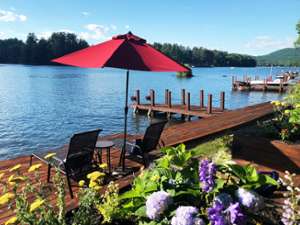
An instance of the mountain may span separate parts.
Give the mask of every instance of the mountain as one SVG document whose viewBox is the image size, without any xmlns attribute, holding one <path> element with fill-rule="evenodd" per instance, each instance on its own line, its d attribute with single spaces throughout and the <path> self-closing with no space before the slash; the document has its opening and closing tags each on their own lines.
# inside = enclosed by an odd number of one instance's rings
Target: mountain
<svg viewBox="0 0 300 225">
<path fill-rule="evenodd" d="M 286 66 L 300 66 L 300 48 L 286 48 L 284 49 L 278 50 L 266 55 L 258 56 L 256 56 L 257 64 L 259 66 L 275 65 Z"/>
</svg>

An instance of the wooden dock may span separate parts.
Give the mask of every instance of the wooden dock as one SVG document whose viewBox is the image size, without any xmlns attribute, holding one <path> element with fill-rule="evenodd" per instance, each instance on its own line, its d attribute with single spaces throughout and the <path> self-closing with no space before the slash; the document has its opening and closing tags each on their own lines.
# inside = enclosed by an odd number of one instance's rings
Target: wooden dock
<svg viewBox="0 0 300 225">
<path fill-rule="evenodd" d="M 161 144 L 165 146 L 173 146 L 181 143 L 185 143 L 187 144 L 200 141 L 205 138 L 220 134 L 229 130 L 232 130 L 252 122 L 269 115 L 273 112 L 273 108 L 270 102 L 256 105 L 230 111 L 226 111 L 221 114 L 199 120 L 192 121 L 174 125 L 165 129 L 162 135 Z M 14 159 L 2 161 L 0 163 L 0 171 L 5 172 L 5 177 L 2 178 L 2 182 L 6 182 L 7 179 L 11 174 L 8 169 L 20 163 L 22 166 L 21 173 L 24 175 L 28 175 L 27 171 L 29 167 L 29 156 L 15 158 Z M 0 224 L 2 224 L 9 218 L 14 215 L 14 212 L 1 205 L 0 208 Z M 134 177 L 134 175 L 130 175 L 115 181 L 119 184 L 120 188 L 125 187 L 131 184 Z M 111 159 L 113 167 L 116 167 L 118 163 L 121 149 L 115 148 L 111 152 Z M 76 207 L 78 203 L 77 198 L 71 199 L 67 189 L 66 191 L 67 195 L 66 196 L 67 209 L 71 209 Z M 138 171 L 142 164 L 132 160 L 128 159 L 126 161 L 126 166 L 133 167 Z M 41 171 L 41 183 L 47 183 L 47 167 L 43 164 Z M 102 140 L 112 140 L 122 138 L 123 134 L 117 134 L 99 138 Z M 154 159 L 160 156 L 160 151 L 152 151 L 152 158 Z M 54 204 L 56 199 L 54 195 L 50 194 L 48 198 L 51 204 Z M 79 188 L 76 182 L 72 182 L 74 193 L 78 192 Z M 138 135 L 129 135 L 129 140 L 132 140 L 140 136 Z M 104 163 L 106 159 L 105 151 L 103 155 L 102 155 Z M 50 189 L 53 193 L 53 187 L 50 182 Z M 33 163 L 37 163 L 36 158 Z M 0 187 L 0 192 L 2 191 Z"/>
<path fill-rule="evenodd" d="M 251 77 L 244 76 L 242 80 L 238 80 L 237 78 L 233 76 L 232 79 L 232 90 L 237 91 L 255 91 L 272 92 L 276 92 L 281 93 L 286 92 L 289 88 L 286 78 L 282 79 L 280 79 L 280 83 L 274 83 L 270 82 L 272 79 L 272 77 L 265 78 L 261 81 L 263 82 L 253 83 L 251 81 Z M 254 81 L 259 81 L 259 77 L 255 77 Z"/>
<path fill-rule="evenodd" d="M 204 90 L 200 90 L 199 95 L 199 105 L 191 105 L 191 97 L 190 92 L 188 92 L 184 89 L 181 90 L 181 103 L 174 104 L 172 101 L 172 92 L 167 89 L 165 91 L 165 103 L 161 104 L 156 103 L 155 99 L 155 91 L 151 89 L 148 96 L 144 97 L 151 103 L 141 103 L 140 90 L 137 90 L 135 96 L 132 96 L 131 98 L 133 102 L 132 107 L 135 113 L 143 112 L 147 112 L 148 116 L 153 116 L 157 113 L 165 113 L 169 119 L 173 114 L 179 114 L 184 118 L 186 117 L 189 121 L 192 117 L 205 118 L 210 117 L 225 112 L 225 92 L 220 93 L 220 107 L 212 107 L 212 98 L 213 98 L 212 94 L 208 94 L 207 106 L 204 105 Z"/>
</svg>

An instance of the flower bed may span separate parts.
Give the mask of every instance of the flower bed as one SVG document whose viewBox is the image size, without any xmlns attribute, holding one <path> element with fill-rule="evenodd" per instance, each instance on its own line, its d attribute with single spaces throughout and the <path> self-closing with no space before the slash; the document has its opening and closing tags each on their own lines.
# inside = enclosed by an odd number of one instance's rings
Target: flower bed
<svg viewBox="0 0 300 225">
<path fill-rule="evenodd" d="M 78 195 L 79 201 L 78 208 L 69 213 L 66 220 L 64 181 L 58 172 L 54 179 L 56 189 L 57 201 L 56 207 L 48 204 L 44 194 L 43 184 L 31 185 L 30 179 L 20 174 L 18 165 L 10 170 L 16 173 L 9 178 L 9 184 L 4 184 L 4 192 L 0 199 L 0 205 L 7 204 L 12 207 L 16 207 L 16 216 L 8 220 L 6 224 L 72 224 L 76 225 L 105 224 L 169 224 L 176 225 L 209 224 L 213 225 L 224 224 L 278 224 L 281 219 L 284 224 L 297 224 L 299 220 L 299 198 L 300 190 L 293 186 L 291 175 L 286 175 L 285 184 L 288 190 L 283 213 L 271 203 L 267 196 L 279 186 L 275 175 L 272 179 L 272 174 L 259 173 L 252 165 L 243 166 L 227 163 L 218 164 L 207 158 L 199 160 L 196 153 L 200 151 L 186 151 L 184 144 L 174 148 L 162 148 L 163 156 L 152 164 L 150 168 L 142 171 L 140 175 L 134 179 L 131 189 L 123 193 L 119 193 L 118 185 L 112 182 L 107 187 L 105 193 L 101 192 L 104 174 L 100 172 L 94 172 L 88 175 L 86 181 L 80 181 L 78 185 L 83 186 Z M 38 184 L 39 176 L 39 163 L 31 167 L 28 171 L 32 173 Z M 18 189 L 19 182 L 27 182 L 22 190 Z M 34 195 L 34 199 L 29 199 L 30 195 Z"/>
</svg>

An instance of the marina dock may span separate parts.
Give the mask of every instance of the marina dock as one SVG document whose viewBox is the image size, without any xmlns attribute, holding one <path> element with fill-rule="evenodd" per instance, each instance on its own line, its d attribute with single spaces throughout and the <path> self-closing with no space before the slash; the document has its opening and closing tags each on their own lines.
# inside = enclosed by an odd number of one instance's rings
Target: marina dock
<svg viewBox="0 0 300 225">
<path fill-rule="evenodd" d="M 220 114 L 198 120 L 186 122 L 168 127 L 164 131 L 162 135 L 161 142 L 161 146 L 174 146 L 183 143 L 187 144 L 200 141 L 200 140 L 234 130 L 253 122 L 264 117 L 269 116 L 273 113 L 273 106 L 269 103 L 264 103 L 224 112 Z M 0 170 L 5 172 L 5 177 L 1 178 L 4 183 L 10 175 L 9 169 L 19 163 L 22 165 L 21 174 L 28 175 L 27 170 L 29 167 L 29 156 L 23 156 L 15 159 L 0 161 Z M 0 224 L 2 224 L 9 218 L 14 215 L 13 211 L 1 206 L 0 209 Z M 116 180 L 116 181 L 121 189 L 131 184 L 132 180 L 134 179 L 134 175 L 130 175 Z M 68 210 L 75 208 L 78 203 L 78 198 L 71 199 L 68 192 L 67 187 L 66 188 L 66 202 Z M 117 167 L 120 154 L 120 149 L 114 148 L 111 152 L 111 159 L 113 167 Z M 142 166 L 140 163 L 126 158 L 128 167 L 134 167 L 137 175 L 139 170 Z M 41 169 L 41 183 L 47 183 L 47 167 L 44 163 Z M 113 140 L 117 138 L 122 138 L 123 134 L 115 134 L 99 138 L 102 140 Z M 78 184 L 72 181 L 72 188 L 75 194 L 79 189 Z M 158 150 L 152 152 L 152 160 L 160 156 L 160 152 Z M 55 200 L 54 196 L 50 194 L 49 199 L 52 204 L 54 204 Z M 132 140 L 140 136 L 138 135 L 129 135 L 129 140 Z M 105 151 L 102 156 L 104 162 L 106 158 Z M 50 182 L 50 192 L 53 191 L 53 186 Z M 258 156 L 262 157 L 261 151 Z M 32 163 L 38 162 L 37 160 Z"/>
</svg>

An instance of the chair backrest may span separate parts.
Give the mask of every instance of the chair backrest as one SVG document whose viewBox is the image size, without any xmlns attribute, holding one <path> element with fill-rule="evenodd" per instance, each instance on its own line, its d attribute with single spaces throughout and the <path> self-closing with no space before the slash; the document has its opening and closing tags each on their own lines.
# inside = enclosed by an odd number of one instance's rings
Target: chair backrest
<svg viewBox="0 0 300 225">
<path fill-rule="evenodd" d="M 68 168 L 67 168 L 70 172 L 77 173 L 77 172 L 82 170 L 87 167 L 91 166 L 93 159 L 94 150 L 95 148 L 99 133 L 101 132 L 101 128 L 97 130 L 82 133 L 74 134 L 70 141 L 69 147 L 65 163 Z"/>
<path fill-rule="evenodd" d="M 142 141 L 142 149 L 144 152 L 148 152 L 155 149 L 157 146 L 159 142 L 161 134 L 167 121 L 166 120 L 159 122 L 151 124 L 148 128 L 147 126 L 147 128 Z"/>
</svg>

